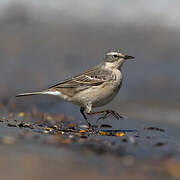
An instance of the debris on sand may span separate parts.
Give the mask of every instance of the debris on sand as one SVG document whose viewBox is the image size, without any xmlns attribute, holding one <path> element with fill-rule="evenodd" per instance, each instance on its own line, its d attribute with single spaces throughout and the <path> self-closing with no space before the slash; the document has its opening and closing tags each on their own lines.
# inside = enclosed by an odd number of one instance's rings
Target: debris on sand
<svg viewBox="0 0 180 180">
<path fill-rule="evenodd" d="M 17 125 L 21 128 L 27 128 L 34 129 L 33 125 L 29 123 L 23 122 L 22 122 Z"/>
<path fill-rule="evenodd" d="M 165 130 L 161 128 L 155 127 L 145 127 L 144 130 L 152 130 L 156 131 L 165 132 Z"/>
</svg>

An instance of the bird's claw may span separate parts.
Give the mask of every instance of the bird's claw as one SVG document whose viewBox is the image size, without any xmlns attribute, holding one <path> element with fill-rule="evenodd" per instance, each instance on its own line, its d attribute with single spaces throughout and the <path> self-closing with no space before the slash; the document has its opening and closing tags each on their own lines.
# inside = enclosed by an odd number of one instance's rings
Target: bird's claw
<svg viewBox="0 0 180 180">
<path fill-rule="evenodd" d="M 113 110 L 107 110 L 106 112 L 105 110 L 105 115 L 98 118 L 97 121 L 97 122 L 102 119 L 106 119 L 108 116 L 112 115 L 115 119 L 120 120 L 118 119 L 122 119 L 126 118 L 115 111 Z"/>
</svg>

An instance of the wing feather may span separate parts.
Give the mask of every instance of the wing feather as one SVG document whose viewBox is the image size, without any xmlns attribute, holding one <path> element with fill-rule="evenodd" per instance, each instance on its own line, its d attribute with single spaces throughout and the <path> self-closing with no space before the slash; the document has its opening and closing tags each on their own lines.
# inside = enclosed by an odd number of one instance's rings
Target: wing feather
<svg viewBox="0 0 180 180">
<path fill-rule="evenodd" d="M 114 76 L 113 78 L 112 72 L 105 69 L 100 68 L 96 67 L 97 68 L 93 68 L 72 78 L 66 79 L 66 80 L 55 85 L 49 88 L 76 88 L 81 86 L 81 87 L 85 86 L 83 87 L 93 86 L 97 86 L 107 81 L 112 80 L 113 80 Z"/>
</svg>

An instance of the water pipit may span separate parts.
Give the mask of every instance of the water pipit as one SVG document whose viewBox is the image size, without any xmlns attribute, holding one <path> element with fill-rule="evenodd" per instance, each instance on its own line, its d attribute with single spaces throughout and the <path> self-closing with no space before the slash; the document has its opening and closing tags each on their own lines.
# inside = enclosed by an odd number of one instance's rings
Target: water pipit
<svg viewBox="0 0 180 180">
<path fill-rule="evenodd" d="M 25 93 L 19 94 L 15 97 L 34 95 L 51 95 L 59 97 L 72 103 L 80 106 L 80 111 L 90 128 L 91 125 L 86 115 L 99 114 L 105 113 L 101 118 L 104 119 L 109 115 L 113 115 L 113 116 L 118 119 L 123 117 L 120 114 L 113 110 L 106 110 L 95 112 L 91 111 L 93 107 L 100 107 L 110 102 L 116 95 L 120 89 L 122 85 L 122 79 L 123 81 L 121 70 L 123 64 L 126 60 L 135 58 L 132 56 L 126 55 L 119 52 L 110 52 L 105 55 L 102 63 L 74 77 L 65 80 L 47 89 L 37 92 Z"/>
</svg>

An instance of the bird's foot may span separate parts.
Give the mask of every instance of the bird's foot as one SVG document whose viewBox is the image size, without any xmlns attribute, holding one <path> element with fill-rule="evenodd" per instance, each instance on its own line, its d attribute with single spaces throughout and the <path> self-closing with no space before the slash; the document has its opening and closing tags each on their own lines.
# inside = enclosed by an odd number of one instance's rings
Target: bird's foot
<svg viewBox="0 0 180 180">
<path fill-rule="evenodd" d="M 106 114 L 97 119 L 97 122 L 102 119 L 106 119 L 108 116 L 112 116 L 118 120 L 121 119 L 122 119 L 126 118 L 115 111 L 113 110 L 106 110 L 104 111 L 105 113 Z"/>
</svg>

